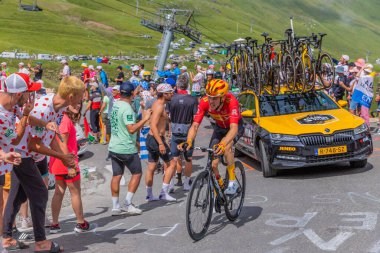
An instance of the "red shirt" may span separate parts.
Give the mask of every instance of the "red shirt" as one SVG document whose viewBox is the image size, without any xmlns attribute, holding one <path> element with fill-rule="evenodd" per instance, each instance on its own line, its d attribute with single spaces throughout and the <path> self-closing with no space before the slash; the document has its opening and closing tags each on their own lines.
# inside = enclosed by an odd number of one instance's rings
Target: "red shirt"
<svg viewBox="0 0 380 253">
<path fill-rule="evenodd" d="M 201 123 L 204 116 L 207 111 L 210 116 L 214 119 L 217 125 L 222 128 L 229 128 L 232 123 L 238 124 L 241 117 L 239 109 L 239 103 L 237 99 L 229 92 L 226 96 L 224 103 L 221 109 L 217 111 L 210 108 L 208 98 L 207 96 L 203 97 L 200 102 L 198 106 L 198 110 L 194 118 L 194 122 Z"/>
<path fill-rule="evenodd" d="M 187 90 L 185 90 L 177 89 L 177 94 L 188 94 Z"/>
<path fill-rule="evenodd" d="M 86 82 L 89 78 L 90 80 L 90 70 L 87 68 L 86 67 L 83 71 L 83 82 Z"/>
<path fill-rule="evenodd" d="M 65 113 L 59 126 L 59 131 L 63 134 L 68 134 L 68 136 L 67 147 L 69 152 L 75 154 L 73 155 L 77 155 L 78 150 L 77 148 L 76 131 L 75 126 L 74 124 L 66 114 Z M 50 157 L 49 168 L 51 174 L 58 175 L 64 175 L 68 174 L 68 168 L 63 165 L 62 161 L 56 158 L 52 157 Z M 76 170 L 79 171 L 78 160 L 78 158 L 76 158 Z"/>
</svg>

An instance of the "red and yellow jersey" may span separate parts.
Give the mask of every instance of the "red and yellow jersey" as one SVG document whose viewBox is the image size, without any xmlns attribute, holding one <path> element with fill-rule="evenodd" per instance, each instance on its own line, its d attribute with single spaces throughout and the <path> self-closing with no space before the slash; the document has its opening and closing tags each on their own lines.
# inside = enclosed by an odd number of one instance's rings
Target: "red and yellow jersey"
<svg viewBox="0 0 380 253">
<path fill-rule="evenodd" d="M 224 104 L 220 110 L 212 110 L 209 104 L 208 97 L 206 96 L 202 98 L 198 106 L 198 110 L 194 118 L 194 122 L 201 123 L 204 116 L 206 112 L 213 118 L 218 126 L 222 128 L 229 128 L 230 124 L 234 123 L 238 124 L 241 117 L 239 107 L 239 103 L 237 99 L 230 93 L 228 93 L 225 98 Z"/>
</svg>

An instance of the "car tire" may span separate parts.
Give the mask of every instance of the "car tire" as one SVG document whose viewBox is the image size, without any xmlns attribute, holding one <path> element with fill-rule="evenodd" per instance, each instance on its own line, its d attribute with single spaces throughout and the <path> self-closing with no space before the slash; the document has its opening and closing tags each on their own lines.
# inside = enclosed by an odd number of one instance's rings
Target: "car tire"
<svg viewBox="0 0 380 253">
<path fill-rule="evenodd" d="M 274 177 L 277 175 L 277 171 L 273 168 L 270 166 L 269 161 L 265 148 L 264 144 L 262 140 L 259 141 L 259 146 L 261 158 L 261 167 L 263 175 L 266 178 L 270 177 Z"/>
<path fill-rule="evenodd" d="M 353 168 L 361 168 L 365 167 L 367 163 L 367 159 L 363 159 L 365 160 L 355 161 L 351 161 L 350 163 L 350 167 Z"/>
<path fill-rule="evenodd" d="M 234 153 L 234 157 L 242 157 L 244 154 L 235 147 L 233 149 Z"/>
</svg>

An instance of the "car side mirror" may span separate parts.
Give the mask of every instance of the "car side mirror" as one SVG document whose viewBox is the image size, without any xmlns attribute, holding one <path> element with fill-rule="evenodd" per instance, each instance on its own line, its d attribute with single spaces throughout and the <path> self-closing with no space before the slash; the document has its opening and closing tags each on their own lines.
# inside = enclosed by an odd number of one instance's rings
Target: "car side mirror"
<svg viewBox="0 0 380 253">
<path fill-rule="evenodd" d="M 243 118 L 255 118 L 256 116 L 256 111 L 254 110 L 246 110 L 242 112 L 241 115 Z"/>
<path fill-rule="evenodd" d="M 344 100 L 339 100 L 338 103 L 341 107 L 346 107 L 348 104 L 348 102 Z"/>
</svg>

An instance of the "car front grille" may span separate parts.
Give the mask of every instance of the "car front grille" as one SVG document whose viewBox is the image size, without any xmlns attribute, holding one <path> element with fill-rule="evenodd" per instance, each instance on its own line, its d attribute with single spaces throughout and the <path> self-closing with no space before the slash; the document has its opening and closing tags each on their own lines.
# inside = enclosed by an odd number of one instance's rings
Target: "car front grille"
<svg viewBox="0 0 380 253">
<path fill-rule="evenodd" d="M 322 156 L 313 156 L 307 157 L 306 162 L 310 164 L 317 163 L 333 161 L 339 161 L 348 159 L 353 158 L 355 156 L 353 152 L 349 152 L 349 153 L 342 154 L 338 154 Z"/>
<path fill-rule="evenodd" d="M 321 134 L 315 135 L 310 135 L 300 136 L 300 139 L 302 143 L 306 146 L 325 146 L 335 144 L 345 143 L 349 142 L 353 140 L 354 132 L 353 130 L 349 130 L 345 131 L 337 132 L 332 135 L 319 135 Z"/>
</svg>

